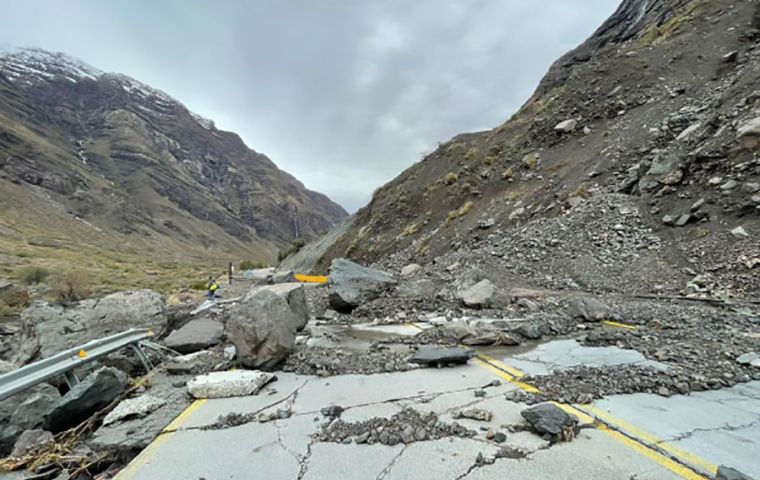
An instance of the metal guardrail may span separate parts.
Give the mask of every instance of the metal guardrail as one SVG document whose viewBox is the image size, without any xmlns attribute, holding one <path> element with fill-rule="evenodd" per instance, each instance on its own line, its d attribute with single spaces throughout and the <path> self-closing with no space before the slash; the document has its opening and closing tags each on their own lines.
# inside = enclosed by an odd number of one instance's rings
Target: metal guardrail
<svg viewBox="0 0 760 480">
<path fill-rule="evenodd" d="M 63 374 L 71 387 L 79 381 L 71 370 L 75 368 L 93 361 L 98 358 L 131 345 L 136 354 L 147 370 L 151 369 L 149 360 L 139 346 L 139 342 L 153 337 L 153 332 L 147 329 L 130 329 L 130 330 L 108 337 L 91 341 L 85 344 L 62 352 L 42 360 L 30 364 L 0 376 L 0 401 L 4 400 L 33 386 Z"/>
</svg>

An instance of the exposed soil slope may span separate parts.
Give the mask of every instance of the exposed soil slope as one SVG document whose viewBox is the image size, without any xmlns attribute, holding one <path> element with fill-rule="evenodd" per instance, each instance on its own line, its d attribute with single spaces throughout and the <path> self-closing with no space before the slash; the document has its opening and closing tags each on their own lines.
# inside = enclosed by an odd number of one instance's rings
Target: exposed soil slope
<svg viewBox="0 0 760 480">
<path fill-rule="evenodd" d="M 393 269 L 414 261 L 433 271 L 455 264 L 487 270 L 508 282 L 557 289 L 578 289 L 627 293 L 692 293 L 760 297 L 760 162 L 754 134 L 742 135 L 760 115 L 760 7 L 756 1 L 731 2 L 722 0 L 663 1 L 625 0 L 617 11 L 589 40 L 556 62 L 524 107 L 504 124 L 491 131 L 458 135 L 379 190 L 368 206 L 359 211 L 346 233 L 323 254 L 317 270 L 325 271 L 331 259 L 343 256 Z"/>
</svg>

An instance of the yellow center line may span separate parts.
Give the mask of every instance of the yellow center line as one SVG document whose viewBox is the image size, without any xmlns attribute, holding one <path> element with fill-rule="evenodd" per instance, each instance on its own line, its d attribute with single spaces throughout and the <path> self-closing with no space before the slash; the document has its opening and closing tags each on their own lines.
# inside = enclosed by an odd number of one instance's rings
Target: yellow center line
<svg viewBox="0 0 760 480">
<path fill-rule="evenodd" d="M 134 478 L 138 478 L 139 470 L 157 456 L 159 448 L 169 440 L 177 431 L 198 409 L 206 403 L 206 399 L 201 399 L 193 402 L 183 411 L 168 425 L 164 429 L 161 433 L 122 470 L 114 477 L 114 480 L 130 480 Z"/>
<path fill-rule="evenodd" d="M 606 321 L 601 322 L 606 325 L 617 328 L 628 329 L 635 329 L 636 327 L 632 325 L 622 323 L 613 321 L 606 320 Z"/>
<path fill-rule="evenodd" d="M 667 444 L 653 435 L 611 415 L 607 412 L 596 407 L 586 405 L 579 407 L 553 402 L 564 410 L 578 417 L 581 423 L 592 424 L 599 430 L 632 449 L 642 454 L 676 474 L 687 480 L 707 478 L 683 464 L 691 465 L 711 474 L 718 470 L 716 465 L 691 453 Z M 485 353 L 477 352 L 476 358 L 473 359 L 473 363 L 491 372 L 506 381 L 529 393 L 540 393 L 539 388 L 519 380 L 525 377 L 525 373 Z M 620 328 L 634 329 L 633 326 L 605 320 L 605 324 Z M 413 323 L 405 324 L 420 330 L 425 329 Z M 665 452 L 681 462 L 676 461 L 661 453 Z"/>
</svg>

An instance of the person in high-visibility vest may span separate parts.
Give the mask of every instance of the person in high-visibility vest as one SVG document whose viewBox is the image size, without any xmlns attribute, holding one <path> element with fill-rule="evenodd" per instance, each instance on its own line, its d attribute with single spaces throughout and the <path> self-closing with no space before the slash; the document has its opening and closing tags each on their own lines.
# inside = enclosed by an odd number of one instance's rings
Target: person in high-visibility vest
<svg viewBox="0 0 760 480">
<path fill-rule="evenodd" d="M 215 298 L 215 294 L 219 287 L 219 285 L 214 277 L 212 275 L 212 278 L 211 276 L 207 285 L 208 291 L 208 299 L 211 300 Z"/>
</svg>

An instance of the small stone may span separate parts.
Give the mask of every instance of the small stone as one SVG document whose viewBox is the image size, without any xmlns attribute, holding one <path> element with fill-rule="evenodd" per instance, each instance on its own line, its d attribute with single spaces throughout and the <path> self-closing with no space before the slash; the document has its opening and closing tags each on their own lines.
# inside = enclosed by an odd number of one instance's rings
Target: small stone
<svg viewBox="0 0 760 480">
<path fill-rule="evenodd" d="M 353 440 L 351 437 L 347 437 L 342 440 L 342 444 L 350 444 L 354 441 Z"/>
<path fill-rule="evenodd" d="M 705 198 L 701 198 L 698 200 L 693 204 L 692 205 L 690 209 L 692 213 L 698 211 L 703 206 L 705 202 Z"/>
<path fill-rule="evenodd" d="M 494 436 L 493 441 L 496 443 L 503 443 L 505 442 L 507 438 L 506 434 L 505 434 L 501 432 L 497 432 Z"/>
<path fill-rule="evenodd" d="M 385 431 L 384 431 L 380 433 L 379 438 L 379 442 L 384 445 L 389 445 L 390 437 L 389 433 Z"/>
<path fill-rule="evenodd" d="M 492 429 L 488 429 L 485 435 L 485 437 L 486 439 L 491 440 L 495 437 L 495 433 Z"/>
<path fill-rule="evenodd" d="M 578 121 L 575 119 L 569 119 L 564 121 L 563 121 L 558 124 L 554 127 L 554 131 L 562 133 L 569 133 L 574 131 L 578 125 Z"/>
<path fill-rule="evenodd" d="M 368 432 L 363 432 L 365 433 L 359 435 L 354 438 L 354 442 L 357 444 L 362 444 L 366 443 L 369 439 L 370 437 L 370 433 Z"/>
<path fill-rule="evenodd" d="M 344 409 L 343 407 L 335 405 L 330 405 L 332 406 L 324 407 L 320 410 L 321 414 L 327 417 L 335 418 L 340 416 L 343 413 Z"/>
<path fill-rule="evenodd" d="M 493 416 L 491 412 L 483 409 L 475 408 L 459 411 L 455 418 L 465 418 L 479 421 L 490 422 Z"/>
<path fill-rule="evenodd" d="M 677 220 L 676 219 L 675 226 L 682 227 L 689 223 L 689 222 L 692 218 L 693 217 L 689 214 L 683 214 L 685 215 L 681 215 Z"/>
<path fill-rule="evenodd" d="M 739 364 L 743 365 L 760 366 L 760 354 L 756 352 L 750 352 L 739 356 L 736 360 Z"/>
<path fill-rule="evenodd" d="M 726 182 L 722 185 L 721 185 L 720 189 L 725 191 L 730 190 L 736 187 L 738 184 L 735 180 L 731 179 Z"/>
<path fill-rule="evenodd" d="M 672 394 L 668 388 L 663 386 L 658 388 L 656 393 L 661 396 L 666 397 L 668 397 L 672 395 Z"/>
<path fill-rule="evenodd" d="M 752 480 L 752 478 L 742 473 L 735 469 L 728 467 L 724 465 L 720 465 L 718 469 L 714 480 Z"/>
<path fill-rule="evenodd" d="M 486 396 L 486 392 L 483 390 L 475 390 L 474 395 L 477 398 L 482 398 Z"/>
<path fill-rule="evenodd" d="M 750 236 L 746 230 L 741 226 L 740 226 L 731 230 L 731 235 L 738 239 L 741 239 L 750 237 Z"/>
</svg>

